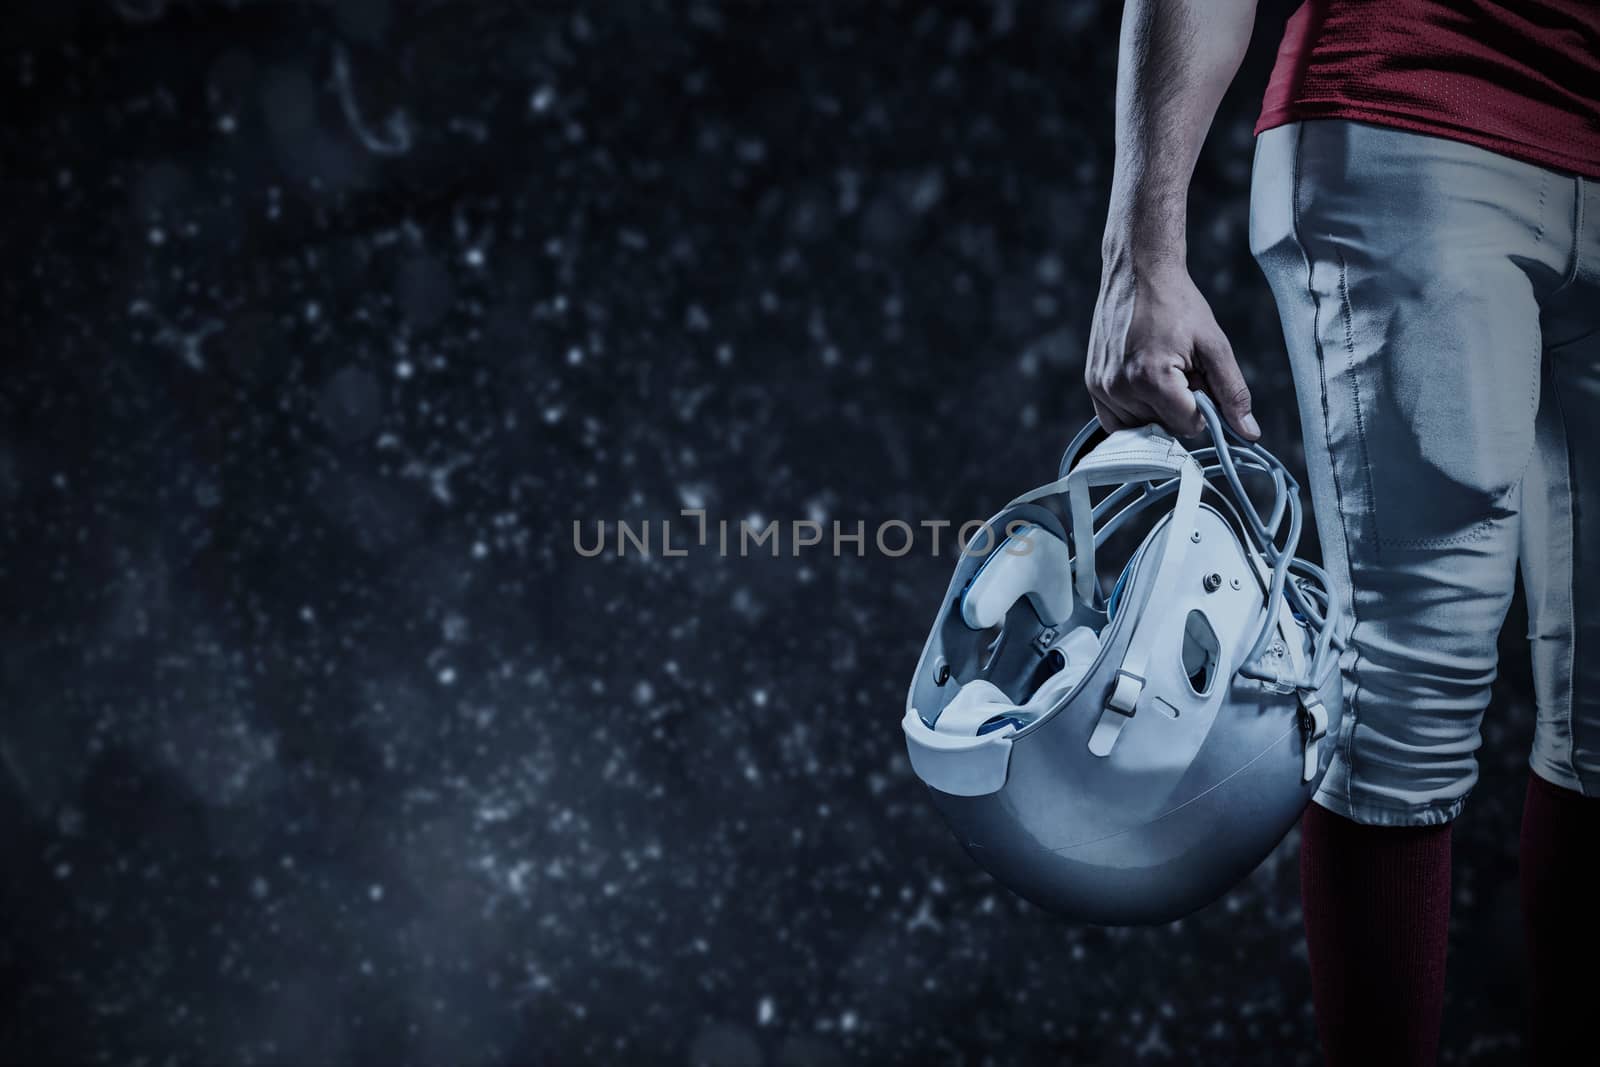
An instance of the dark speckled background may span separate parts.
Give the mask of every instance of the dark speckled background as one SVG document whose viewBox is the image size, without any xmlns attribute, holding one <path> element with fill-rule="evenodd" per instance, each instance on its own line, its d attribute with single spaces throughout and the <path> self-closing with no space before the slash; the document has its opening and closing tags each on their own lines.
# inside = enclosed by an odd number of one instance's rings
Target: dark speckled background
<svg viewBox="0 0 1600 1067">
<path fill-rule="evenodd" d="M 919 792 L 898 733 L 904 686 L 951 561 L 931 556 L 578 558 L 572 519 L 665 519 L 694 504 L 718 518 L 969 519 L 1044 479 L 1089 406 L 1079 384 L 1107 185 L 1117 6 L 1090 2 L 896 3 L 335 3 L 20 0 L 0 14 L 4 371 L 0 381 L 0 1057 L 9 1062 L 270 1064 L 623 1062 L 794 1065 L 850 1062 L 1305 1063 L 1313 1044 L 1292 838 L 1220 904 L 1168 929 L 1076 929 L 1021 904 L 968 862 Z M 1477 793 L 1459 827 L 1446 1063 L 1514 1061 L 1519 1027 L 1515 838 L 1531 719 L 1520 616 L 1513 615 Z M 1269 3 L 1247 67 L 1214 132 L 1193 195 L 1192 265 L 1251 374 L 1269 441 L 1298 464 L 1298 433 L 1273 308 L 1244 245 L 1251 121 L 1284 11 Z"/>
</svg>

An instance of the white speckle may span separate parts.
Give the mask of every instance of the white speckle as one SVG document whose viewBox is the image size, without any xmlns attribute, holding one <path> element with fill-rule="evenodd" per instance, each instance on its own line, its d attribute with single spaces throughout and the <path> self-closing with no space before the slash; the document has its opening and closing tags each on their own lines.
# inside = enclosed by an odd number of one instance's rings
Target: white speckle
<svg viewBox="0 0 1600 1067">
<path fill-rule="evenodd" d="M 583 361 L 584 355 L 583 351 L 580 347 L 574 346 L 567 351 L 566 358 L 568 365 L 577 366 Z"/>
<path fill-rule="evenodd" d="M 925 897 L 920 903 L 917 911 L 907 923 L 907 931 L 915 931 L 921 929 L 927 929 L 935 931 L 942 930 L 942 924 L 933 914 L 931 901 Z"/>
<path fill-rule="evenodd" d="M 774 1019 L 776 1014 L 775 1003 L 771 996 L 762 996 L 758 1002 L 757 1009 L 757 1021 L 759 1025 L 769 1025 Z"/>
<path fill-rule="evenodd" d="M 841 1029 L 846 1032 L 853 1032 L 858 1025 L 859 1021 L 857 1014 L 852 1010 L 846 1010 L 840 1017 L 839 1024 Z"/>
<path fill-rule="evenodd" d="M 403 380 L 411 378 L 414 372 L 414 367 L 408 360 L 401 360 L 396 364 L 394 369 L 396 376 Z"/>
<path fill-rule="evenodd" d="M 268 896 L 270 887 L 268 882 L 263 877 L 257 876 L 252 881 L 250 885 L 250 895 L 256 900 L 263 900 Z"/>
<path fill-rule="evenodd" d="M 385 891 L 383 885 L 375 883 L 368 888 L 368 896 L 371 901 L 376 902 L 383 900 Z"/>
<path fill-rule="evenodd" d="M 65 880 L 70 876 L 72 869 L 70 863 L 62 862 L 57 865 L 54 869 L 54 875 L 59 880 Z"/>
<path fill-rule="evenodd" d="M 635 703 L 641 706 L 647 706 L 654 698 L 654 689 L 649 681 L 641 679 L 635 686 L 633 692 L 633 698 Z"/>
<path fill-rule="evenodd" d="M 467 265 L 475 268 L 482 267 L 485 261 L 485 257 L 481 248 L 474 247 L 468 249 L 465 253 L 463 257 Z"/>
<path fill-rule="evenodd" d="M 456 670 L 452 667 L 445 667 L 438 672 L 437 679 L 440 684 L 447 686 L 453 685 L 456 679 Z"/>
<path fill-rule="evenodd" d="M 160 246 L 164 244 L 166 240 L 166 234 L 164 230 L 158 227 L 153 227 L 148 231 L 147 238 L 150 244 L 154 246 Z"/>
<path fill-rule="evenodd" d="M 232 134 L 237 128 L 237 121 L 234 115 L 228 114 L 222 114 L 217 121 L 217 129 L 224 134 Z"/>
<path fill-rule="evenodd" d="M 488 553 L 488 547 L 483 541 L 476 541 L 471 548 L 471 553 L 474 559 L 482 559 L 486 557 Z"/>
<path fill-rule="evenodd" d="M 506 878 L 508 888 L 515 894 L 519 896 L 525 895 L 529 888 L 529 877 L 533 872 L 533 864 L 527 860 L 520 860 L 507 871 Z"/>
<path fill-rule="evenodd" d="M 751 700 L 754 705 L 758 707 L 765 707 L 768 701 L 768 694 L 766 690 L 761 688 L 757 688 L 751 692 Z"/>
<path fill-rule="evenodd" d="M 311 301 L 306 304 L 304 311 L 304 315 L 306 323 L 316 323 L 320 318 L 320 306 L 316 301 Z"/>
<path fill-rule="evenodd" d="M 315 612 L 313 607 L 309 605 L 303 605 L 300 610 L 299 616 L 302 621 L 308 623 L 314 623 L 316 618 Z"/>
<path fill-rule="evenodd" d="M 549 111 L 555 100 L 554 90 L 548 86 L 541 86 L 531 94 L 529 104 L 530 110 L 537 114 L 542 114 Z"/>
</svg>

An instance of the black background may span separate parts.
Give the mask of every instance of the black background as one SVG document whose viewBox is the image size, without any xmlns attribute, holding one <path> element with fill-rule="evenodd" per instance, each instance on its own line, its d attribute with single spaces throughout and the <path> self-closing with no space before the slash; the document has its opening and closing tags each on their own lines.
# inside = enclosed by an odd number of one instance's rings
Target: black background
<svg viewBox="0 0 1600 1067">
<path fill-rule="evenodd" d="M 1314 1042 L 1291 837 L 1238 891 L 1187 921 L 1151 931 L 1074 928 L 1020 903 L 966 860 L 909 773 L 898 724 L 907 680 L 953 558 L 909 555 L 580 559 L 572 520 L 660 520 L 699 503 L 716 519 L 977 518 L 1052 474 L 1060 446 L 1090 413 L 1080 380 L 1108 182 L 1118 7 L 1099 3 L 318 3 L 59 2 L 9 4 L 1 20 L 4 377 L 0 379 L 0 908 L 0 1057 L 16 1062 L 374 1063 L 1311 1062 Z M 1482 782 L 1458 826 L 1445 1062 L 1514 1061 L 1521 1015 L 1514 848 L 1532 716 L 1519 607 L 1485 729 Z M 1212 133 L 1191 198 L 1191 266 L 1243 360 L 1269 444 L 1298 466 L 1298 432 L 1274 309 L 1245 245 L 1251 126 L 1286 10 L 1266 3 L 1248 62 Z"/>
</svg>

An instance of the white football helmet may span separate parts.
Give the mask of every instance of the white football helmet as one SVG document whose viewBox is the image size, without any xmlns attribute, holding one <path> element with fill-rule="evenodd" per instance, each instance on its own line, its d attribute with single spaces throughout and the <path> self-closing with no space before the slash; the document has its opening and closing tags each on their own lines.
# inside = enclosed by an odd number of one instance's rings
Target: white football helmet
<svg viewBox="0 0 1600 1067">
<path fill-rule="evenodd" d="M 1196 394 L 1212 443 L 1192 453 L 1156 426 L 1115 432 L 1080 457 L 1099 427 L 1091 422 L 1068 449 L 1056 481 L 1014 499 L 968 542 L 915 672 L 903 721 L 912 766 L 969 854 L 1003 884 L 1047 909 L 1084 922 L 1120 924 L 1169 922 L 1215 899 L 1247 875 L 1287 833 L 1321 781 L 1343 704 L 1338 662 L 1346 614 L 1323 570 L 1294 555 L 1303 525 L 1298 483 L 1271 453 L 1232 434 L 1204 394 Z M 1247 491 L 1246 479 L 1259 484 L 1264 511 Z M 1102 595 L 1102 573 L 1115 580 L 1109 597 Z"/>
</svg>

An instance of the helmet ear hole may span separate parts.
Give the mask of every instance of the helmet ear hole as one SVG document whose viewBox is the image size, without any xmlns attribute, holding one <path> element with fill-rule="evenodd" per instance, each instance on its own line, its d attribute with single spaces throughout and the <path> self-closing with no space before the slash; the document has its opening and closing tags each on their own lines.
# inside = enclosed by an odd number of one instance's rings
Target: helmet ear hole
<svg viewBox="0 0 1600 1067">
<path fill-rule="evenodd" d="M 1197 609 L 1189 612 L 1185 624 L 1182 651 L 1182 662 L 1184 673 L 1193 692 L 1203 697 L 1209 690 L 1216 676 L 1220 654 L 1220 642 L 1204 613 Z"/>
</svg>

